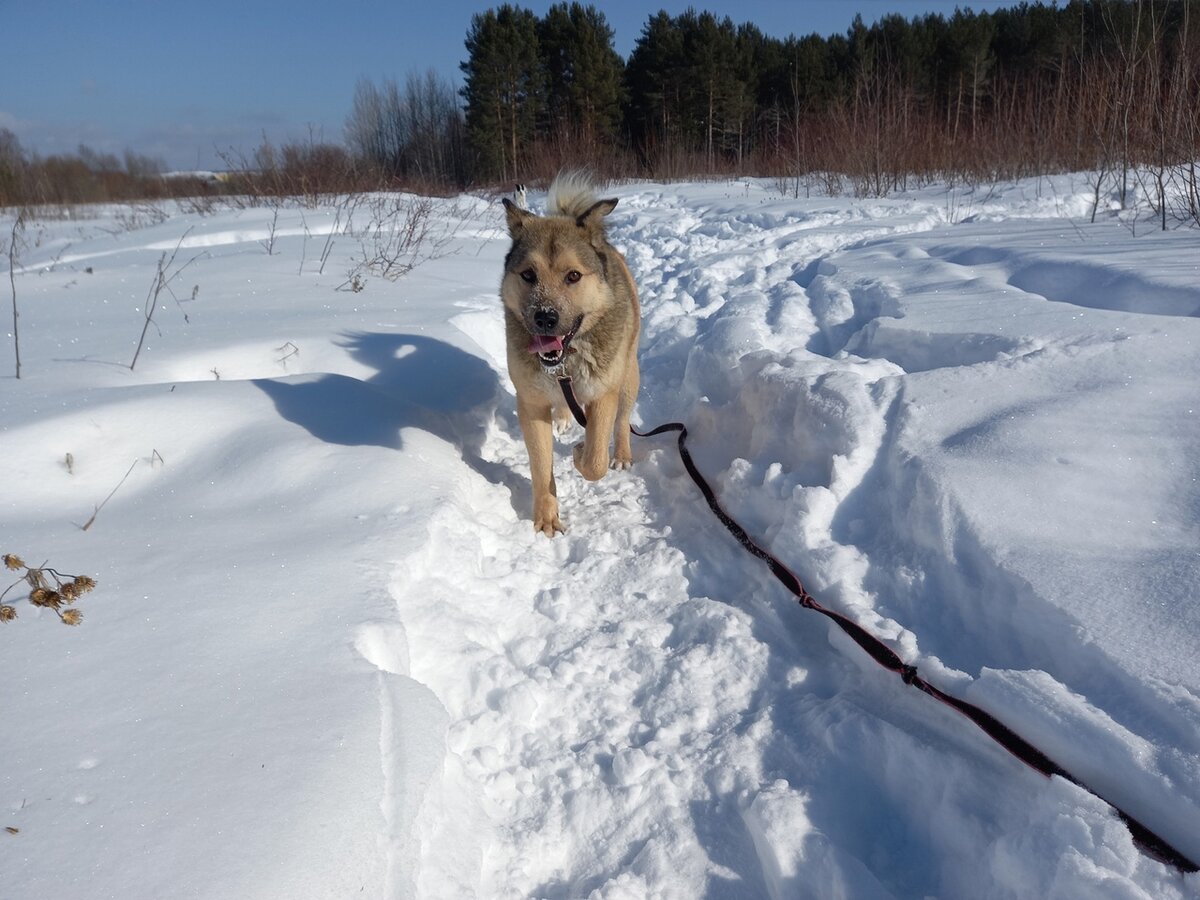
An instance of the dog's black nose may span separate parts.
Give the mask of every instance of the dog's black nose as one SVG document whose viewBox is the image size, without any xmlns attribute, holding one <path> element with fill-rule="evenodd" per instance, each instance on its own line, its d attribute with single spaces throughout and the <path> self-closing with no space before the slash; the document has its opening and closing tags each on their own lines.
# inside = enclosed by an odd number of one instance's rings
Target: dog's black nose
<svg viewBox="0 0 1200 900">
<path fill-rule="evenodd" d="M 534 326 L 543 334 L 549 334 L 557 327 L 559 320 L 559 314 L 555 309 L 547 307 L 536 309 L 533 316 Z"/>
</svg>

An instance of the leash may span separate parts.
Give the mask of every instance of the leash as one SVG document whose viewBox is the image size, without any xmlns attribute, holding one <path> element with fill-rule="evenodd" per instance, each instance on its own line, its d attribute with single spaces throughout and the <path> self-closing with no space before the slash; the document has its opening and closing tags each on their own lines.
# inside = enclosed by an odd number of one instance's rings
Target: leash
<svg viewBox="0 0 1200 900">
<path fill-rule="evenodd" d="M 1136 844 L 1149 855 L 1185 873 L 1200 872 L 1200 867 L 1159 835 L 1052 760 L 993 716 L 975 705 L 946 694 L 920 676 L 915 666 L 907 664 L 885 643 L 848 618 L 821 605 L 805 588 L 799 578 L 774 556 L 755 542 L 739 524 L 721 506 L 714 491 L 696 466 L 686 445 L 687 429 L 682 422 L 668 422 L 644 433 L 631 425 L 631 432 L 640 437 L 651 437 L 670 432 L 678 432 L 677 447 L 681 461 L 713 512 L 725 527 L 749 553 L 765 562 L 776 579 L 795 596 L 800 605 L 829 618 L 880 666 L 899 675 L 903 682 L 962 714 L 1014 757 L 1045 776 L 1059 776 L 1106 802 L 1125 824 Z M 563 374 L 557 377 L 565 400 L 577 422 L 586 429 L 586 415 L 574 394 L 570 376 Z"/>
</svg>

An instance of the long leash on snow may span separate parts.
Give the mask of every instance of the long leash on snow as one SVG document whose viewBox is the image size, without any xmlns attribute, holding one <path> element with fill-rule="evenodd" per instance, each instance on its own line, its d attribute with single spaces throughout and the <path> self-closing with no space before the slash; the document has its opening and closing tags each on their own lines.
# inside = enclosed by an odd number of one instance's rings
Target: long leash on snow
<svg viewBox="0 0 1200 900">
<path fill-rule="evenodd" d="M 805 588 L 799 578 L 774 556 L 755 542 L 739 524 L 721 506 L 714 491 L 696 466 L 686 445 L 687 427 L 681 422 L 668 422 L 645 433 L 630 425 L 631 432 L 640 437 L 651 437 L 670 432 L 678 432 L 677 446 L 680 459 L 713 512 L 725 527 L 749 553 L 764 561 L 776 579 L 795 596 L 801 606 L 826 616 L 882 667 L 898 674 L 905 683 L 962 714 L 1013 756 L 1045 776 L 1059 776 L 1108 803 L 1126 825 L 1134 841 L 1149 855 L 1185 873 L 1200 871 L 1197 864 L 1155 832 L 1059 765 L 992 715 L 972 704 L 948 695 L 921 677 L 916 667 L 905 663 L 891 648 L 852 620 L 821 605 Z M 564 374 L 557 377 L 564 398 L 574 417 L 586 429 L 586 416 L 573 391 L 571 377 Z"/>
</svg>

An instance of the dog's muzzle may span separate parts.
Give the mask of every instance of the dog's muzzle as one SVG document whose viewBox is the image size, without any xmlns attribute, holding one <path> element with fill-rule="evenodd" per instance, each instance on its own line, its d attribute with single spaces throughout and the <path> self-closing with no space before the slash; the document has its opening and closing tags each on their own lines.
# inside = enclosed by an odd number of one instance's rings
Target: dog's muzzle
<svg viewBox="0 0 1200 900">
<path fill-rule="evenodd" d="M 553 369 L 562 365 L 568 352 L 572 352 L 569 345 L 581 326 L 584 317 L 580 315 L 567 333 L 561 336 L 532 334 L 528 348 L 528 352 L 535 353 L 543 367 L 547 369 Z"/>
</svg>

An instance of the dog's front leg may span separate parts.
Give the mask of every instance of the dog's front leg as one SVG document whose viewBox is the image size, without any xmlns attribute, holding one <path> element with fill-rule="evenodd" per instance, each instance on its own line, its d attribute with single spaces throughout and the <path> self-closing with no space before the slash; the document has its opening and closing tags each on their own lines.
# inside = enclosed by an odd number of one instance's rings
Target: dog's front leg
<svg viewBox="0 0 1200 900">
<path fill-rule="evenodd" d="M 559 510 L 553 473 L 553 441 L 551 407 L 549 403 L 531 402 L 518 398 L 517 411 L 530 462 L 533 502 L 534 528 L 551 538 L 557 533 L 566 531 L 559 518 Z"/>
<path fill-rule="evenodd" d="M 575 446 L 573 452 L 575 466 L 585 479 L 592 481 L 598 480 L 607 473 L 609 466 L 609 444 L 612 437 L 618 406 L 618 393 L 614 390 L 600 396 L 586 407 L 587 424 L 584 441 Z"/>
<path fill-rule="evenodd" d="M 634 355 L 630 361 L 625 378 L 619 390 L 618 405 L 613 432 L 614 450 L 612 465 L 613 469 L 629 469 L 633 462 L 631 446 L 630 415 L 638 393 L 640 374 L 637 359 Z"/>
</svg>

